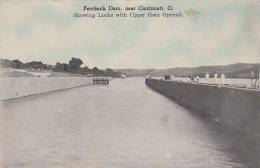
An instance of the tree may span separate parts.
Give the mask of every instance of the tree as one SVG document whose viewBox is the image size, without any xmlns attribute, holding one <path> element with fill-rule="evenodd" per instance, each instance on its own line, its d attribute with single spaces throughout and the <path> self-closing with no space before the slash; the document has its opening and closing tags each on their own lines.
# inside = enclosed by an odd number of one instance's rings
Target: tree
<svg viewBox="0 0 260 168">
<path fill-rule="evenodd" d="M 95 66 L 92 70 L 92 72 L 94 72 L 98 73 L 99 71 L 100 70 L 96 67 Z"/>
<path fill-rule="evenodd" d="M 80 69 L 82 75 L 83 74 L 84 75 L 91 74 L 91 69 L 90 69 L 86 66 Z"/>
<path fill-rule="evenodd" d="M 114 72 L 112 69 L 108 68 L 107 67 L 106 72 L 109 74 L 115 73 Z"/>
<path fill-rule="evenodd" d="M 80 67 L 83 63 L 84 62 L 80 59 L 76 58 L 73 58 L 69 61 L 68 66 L 68 71 L 73 72 L 79 72 L 80 71 Z"/>
<path fill-rule="evenodd" d="M 11 61 L 7 59 L 0 59 L 0 63 L 2 67 L 8 68 L 12 67 L 12 61 Z"/>
<path fill-rule="evenodd" d="M 18 60 L 13 60 L 12 63 L 12 67 L 17 69 L 21 69 L 25 67 L 25 64 L 21 62 L 21 61 L 17 59 Z"/>
<path fill-rule="evenodd" d="M 61 63 L 57 62 L 54 68 L 54 71 L 64 72 L 67 71 L 67 64 L 63 63 Z"/>
<path fill-rule="evenodd" d="M 47 69 L 47 65 L 43 64 L 42 62 L 32 61 L 33 62 L 26 63 L 25 66 L 26 68 L 30 68 L 42 70 L 46 70 Z"/>
<path fill-rule="evenodd" d="M 122 73 L 121 75 L 121 72 L 116 72 L 112 70 L 114 69 L 107 68 L 105 74 L 107 75 L 105 76 L 113 77 L 117 77 L 117 78 L 121 77 Z"/>
</svg>

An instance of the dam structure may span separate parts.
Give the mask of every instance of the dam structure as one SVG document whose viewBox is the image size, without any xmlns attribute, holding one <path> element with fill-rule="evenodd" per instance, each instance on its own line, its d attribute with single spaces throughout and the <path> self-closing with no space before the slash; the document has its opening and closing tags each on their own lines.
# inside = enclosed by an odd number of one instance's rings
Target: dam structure
<svg viewBox="0 0 260 168">
<path fill-rule="evenodd" d="M 226 85 L 210 84 L 194 82 L 188 82 L 172 80 L 167 80 L 147 78 L 146 77 L 145 82 L 149 87 L 163 95 L 171 99 L 189 109 L 193 113 L 197 113 L 205 117 L 210 118 L 210 120 L 216 123 L 221 125 L 226 126 L 232 130 L 234 130 L 251 135 L 252 135 L 258 139 L 260 138 L 260 89 L 240 88 Z"/>
<path fill-rule="evenodd" d="M 88 86 L 93 84 L 93 78 L 89 77 L 22 77 L 18 78 L 7 77 L 3 78 L 0 78 L 0 101 L 6 101 L 25 97 L 32 96 L 49 93 L 59 91 L 75 88 L 89 85 Z"/>
<path fill-rule="evenodd" d="M 72 89 L 65 89 L 56 92 L 52 91 L 47 94 L 39 94 L 0 102 L 1 129 L 2 133 L 0 151 L 0 165 L 6 168 L 69 168 L 73 167 L 82 168 L 96 168 L 100 167 L 111 168 L 140 168 L 256 168 L 260 167 L 260 149 L 258 144 L 253 143 L 247 139 L 223 133 L 215 126 L 192 114 L 194 112 L 186 108 L 147 87 L 143 77 L 120 79 L 114 79 L 107 85 L 91 85 L 92 78 L 81 78 L 62 78 L 8 79 L 4 86 L 8 84 L 13 88 L 17 87 L 18 95 L 24 95 L 68 87 L 73 85 L 80 86 Z M 6 96 L 10 97 L 16 92 L 6 89 Z M 87 85 L 81 87 L 81 84 Z"/>
</svg>

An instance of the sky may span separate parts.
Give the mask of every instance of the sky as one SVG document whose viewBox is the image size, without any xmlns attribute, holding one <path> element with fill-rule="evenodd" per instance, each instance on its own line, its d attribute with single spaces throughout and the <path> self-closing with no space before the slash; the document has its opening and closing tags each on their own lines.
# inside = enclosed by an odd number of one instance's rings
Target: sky
<svg viewBox="0 0 260 168">
<path fill-rule="evenodd" d="M 14 59 L 18 59 L 24 62 L 33 61 L 40 61 L 50 64 L 56 64 L 56 62 L 63 62 L 67 63 L 72 56 L 83 60 L 84 64 L 91 68 L 96 66 L 100 68 L 163 68 L 211 65 L 221 65 L 237 63 L 260 63 L 260 0 L 163 0 L 159 1 L 155 0 L 96 0 L 0 0 L 0 58 Z M 148 18 L 142 19 L 126 18 L 108 19 L 74 18 L 73 13 L 78 12 L 85 13 L 81 10 L 84 5 L 89 6 L 112 5 L 121 7 L 142 5 L 147 6 L 164 5 L 162 6 L 174 5 L 178 11 L 182 11 L 184 15 L 180 18 L 169 19 L 161 18 Z M 184 13 L 191 8 L 200 13 L 198 16 L 189 16 Z"/>
</svg>

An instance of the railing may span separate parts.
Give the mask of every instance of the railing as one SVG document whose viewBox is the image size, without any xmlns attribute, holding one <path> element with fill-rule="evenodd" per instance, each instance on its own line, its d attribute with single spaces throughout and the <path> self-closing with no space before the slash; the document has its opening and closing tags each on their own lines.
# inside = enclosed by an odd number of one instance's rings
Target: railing
<svg viewBox="0 0 260 168">
<path fill-rule="evenodd" d="M 93 84 L 100 85 L 109 85 L 109 78 L 107 77 L 94 77 L 93 80 Z"/>
</svg>

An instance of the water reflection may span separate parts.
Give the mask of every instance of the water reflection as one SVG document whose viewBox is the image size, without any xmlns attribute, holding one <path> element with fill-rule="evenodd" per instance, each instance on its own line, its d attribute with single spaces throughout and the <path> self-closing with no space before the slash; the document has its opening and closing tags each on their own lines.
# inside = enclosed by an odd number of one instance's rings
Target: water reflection
<svg viewBox="0 0 260 168">
<path fill-rule="evenodd" d="M 2 159 L 4 167 L 34 168 L 55 167 L 79 167 L 95 167 L 117 168 L 128 167 L 155 167 L 198 168 L 205 167 L 210 168 L 259 167 L 258 157 L 259 153 L 256 141 L 249 141 L 241 136 L 226 134 L 213 124 L 208 123 L 172 101 L 146 87 L 142 78 L 133 78 L 131 79 L 121 79 L 113 80 L 110 86 L 90 86 L 59 92 L 7 102 L 3 104 L 1 111 Z"/>
</svg>

